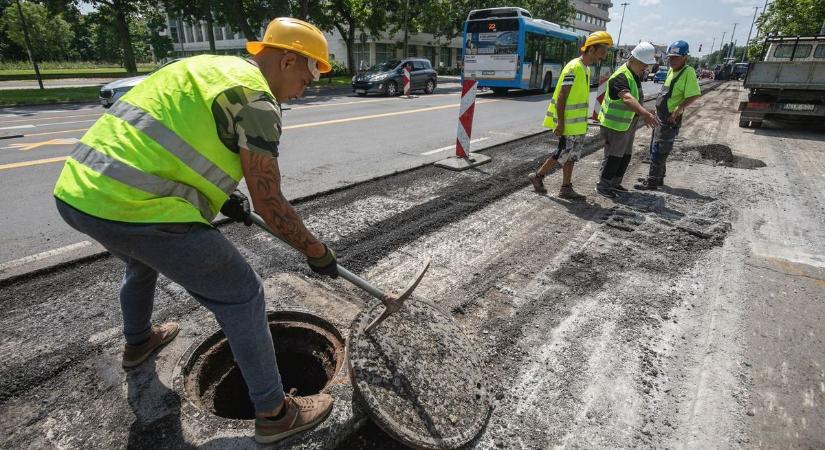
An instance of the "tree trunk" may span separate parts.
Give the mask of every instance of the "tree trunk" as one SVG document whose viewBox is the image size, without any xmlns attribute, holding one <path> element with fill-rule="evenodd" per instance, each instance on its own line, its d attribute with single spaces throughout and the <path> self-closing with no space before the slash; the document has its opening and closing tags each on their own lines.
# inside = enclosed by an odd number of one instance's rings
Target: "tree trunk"
<svg viewBox="0 0 825 450">
<path fill-rule="evenodd" d="M 115 24 L 116 30 L 120 39 L 123 56 L 124 66 L 128 74 L 137 74 L 137 69 L 129 28 L 126 10 L 127 6 L 120 0 L 113 1 L 113 8 L 115 12 Z"/>
<path fill-rule="evenodd" d="M 308 21 L 309 19 L 310 0 L 300 0 L 300 11 L 299 13 L 300 17 L 298 17 L 302 20 Z"/>
<path fill-rule="evenodd" d="M 258 39 L 256 33 L 252 29 L 249 24 L 241 1 L 236 1 L 232 3 L 234 4 L 235 16 L 237 17 L 238 25 L 241 31 L 245 37 L 248 41 L 257 41 Z"/>
<path fill-rule="evenodd" d="M 349 27 L 347 28 L 342 24 L 335 23 L 334 25 L 344 39 L 345 40 L 347 56 L 347 67 L 351 75 L 357 73 L 357 68 L 355 65 L 353 49 L 355 38 L 355 27 L 350 20 L 348 23 Z"/>
<path fill-rule="evenodd" d="M 206 24 L 207 28 L 207 32 L 210 50 L 211 54 L 216 52 L 216 48 L 214 32 L 213 19 L 211 9 L 207 9 L 205 13 Z M 206 8 L 209 8 L 208 3 Z"/>
</svg>

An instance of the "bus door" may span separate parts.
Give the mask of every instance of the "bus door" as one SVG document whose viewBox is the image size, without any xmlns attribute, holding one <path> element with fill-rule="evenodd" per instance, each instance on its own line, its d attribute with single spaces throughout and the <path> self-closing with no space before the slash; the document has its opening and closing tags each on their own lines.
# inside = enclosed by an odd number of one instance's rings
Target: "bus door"
<svg viewBox="0 0 825 450">
<path fill-rule="evenodd" d="M 531 34 L 526 34 L 525 63 L 530 62 L 530 67 L 528 88 L 541 88 L 543 83 L 544 71 L 544 62 L 546 58 L 545 51 L 544 39 L 538 36 Z"/>
</svg>

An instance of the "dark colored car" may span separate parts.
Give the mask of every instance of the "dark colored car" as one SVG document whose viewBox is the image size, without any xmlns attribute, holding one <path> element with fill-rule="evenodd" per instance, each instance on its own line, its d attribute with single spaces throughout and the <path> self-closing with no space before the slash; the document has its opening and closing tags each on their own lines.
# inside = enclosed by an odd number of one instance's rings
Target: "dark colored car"
<svg viewBox="0 0 825 450">
<path fill-rule="evenodd" d="M 403 67 L 410 66 L 410 91 L 422 91 L 426 94 L 433 93 L 437 85 L 437 75 L 429 60 L 421 58 L 409 58 L 401 60 L 392 60 L 377 64 L 371 67 L 364 72 L 353 77 L 352 82 L 353 91 L 359 96 L 363 96 L 369 93 L 379 93 L 389 96 L 393 96 L 403 93 Z"/>
<path fill-rule="evenodd" d="M 666 79 L 669 69 L 667 66 L 663 66 L 659 68 L 659 69 L 655 74 L 653 78 L 653 82 L 656 83 L 664 83 Z"/>
</svg>

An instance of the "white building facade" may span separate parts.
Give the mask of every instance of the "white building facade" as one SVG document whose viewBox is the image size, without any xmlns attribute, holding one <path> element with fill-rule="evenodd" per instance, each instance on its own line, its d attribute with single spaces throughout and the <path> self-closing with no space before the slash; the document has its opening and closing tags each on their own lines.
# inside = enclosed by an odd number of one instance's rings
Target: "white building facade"
<svg viewBox="0 0 825 450">
<path fill-rule="evenodd" d="M 424 33 L 409 34 L 408 43 L 408 54 L 412 57 L 422 57 L 430 60 L 434 68 L 449 69 L 457 69 L 461 46 L 461 38 L 457 37 L 450 39 L 440 38 Z M 357 70 L 362 69 L 387 60 L 400 59 L 404 56 L 403 43 L 403 32 L 392 35 L 387 34 L 376 39 L 365 33 L 356 33 L 356 42 L 353 46 L 353 54 Z M 167 29 L 160 34 L 169 36 L 173 43 L 175 57 L 189 56 L 209 52 L 208 28 L 205 22 L 191 22 L 167 16 Z M 214 53 L 221 54 L 244 55 L 247 41 L 241 33 L 236 33 L 228 26 L 215 25 L 213 29 L 216 49 Z M 339 32 L 326 33 L 331 58 L 347 67 L 347 49 L 345 41 Z M 259 36 L 264 35 L 264 25 L 256 31 Z"/>
</svg>

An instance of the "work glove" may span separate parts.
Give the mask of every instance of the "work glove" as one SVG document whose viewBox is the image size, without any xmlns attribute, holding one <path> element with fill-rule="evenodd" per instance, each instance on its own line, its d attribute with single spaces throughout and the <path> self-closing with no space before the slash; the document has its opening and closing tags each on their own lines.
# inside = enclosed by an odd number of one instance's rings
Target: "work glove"
<svg viewBox="0 0 825 450">
<path fill-rule="evenodd" d="M 323 256 L 316 258 L 308 257 L 307 262 L 312 271 L 319 274 L 329 276 L 332 278 L 338 278 L 337 262 L 335 253 L 324 244 L 325 252 Z"/>
<path fill-rule="evenodd" d="M 253 222 L 251 216 L 251 207 L 248 199 L 240 190 L 235 190 L 221 208 L 221 213 L 230 218 L 243 223 L 247 226 L 251 226 Z"/>
</svg>

